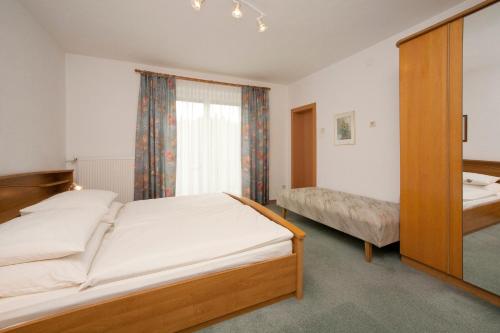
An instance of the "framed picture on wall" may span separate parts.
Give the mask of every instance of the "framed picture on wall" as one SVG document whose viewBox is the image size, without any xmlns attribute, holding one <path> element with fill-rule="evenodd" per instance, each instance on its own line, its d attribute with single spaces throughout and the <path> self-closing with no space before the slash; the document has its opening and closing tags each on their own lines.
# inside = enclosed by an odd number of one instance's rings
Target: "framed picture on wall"
<svg viewBox="0 0 500 333">
<path fill-rule="evenodd" d="M 335 136 L 334 141 L 336 145 L 351 145 L 355 144 L 355 111 L 350 111 L 352 112 L 348 112 L 335 115 L 334 134 Z"/>
</svg>

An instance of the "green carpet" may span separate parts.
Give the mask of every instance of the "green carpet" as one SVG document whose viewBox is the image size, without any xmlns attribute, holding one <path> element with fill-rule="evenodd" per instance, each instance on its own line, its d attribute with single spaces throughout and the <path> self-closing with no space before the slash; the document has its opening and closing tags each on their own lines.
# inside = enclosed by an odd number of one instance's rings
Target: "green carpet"
<svg viewBox="0 0 500 333">
<path fill-rule="evenodd" d="M 484 289 L 500 295 L 500 224 L 497 224 L 475 232 L 465 236 L 463 239 L 463 276 L 465 280 Z"/>
<path fill-rule="evenodd" d="M 297 215 L 290 212 L 288 219 L 308 233 L 305 240 L 304 297 L 301 301 L 291 298 L 220 323 L 203 330 L 203 332 L 257 332 L 261 333 L 274 332 L 419 332 L 500 332 L 500 309 L 490 304 L 406 266 L 400 263 L 398 246 L 389 246 L 382 249 L 374 248 L 374 258 L 370 265 L 363 260 L 363 242 Z M 270 206 L 272 210 L 277 210 L 276 206 Z"/>
</svg>

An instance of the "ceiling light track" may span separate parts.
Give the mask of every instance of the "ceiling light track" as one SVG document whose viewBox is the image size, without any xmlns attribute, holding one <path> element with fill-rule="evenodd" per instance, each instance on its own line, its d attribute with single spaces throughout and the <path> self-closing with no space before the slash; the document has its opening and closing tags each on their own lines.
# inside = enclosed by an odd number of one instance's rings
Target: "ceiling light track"
<svg viewBox="0 0 500 333">
<path fill-rule="evenodd" d="M 256 19 L 259 32 L 265 32 L 268 28 L 266 24 L 264 23 L 263 18 L 265 17 L 265 13 L 255 6 L 254 4 L 247 0 L 231 0 L 234 4 L 234 8 L 231 14 L 235 18 L 240 19 L 243 15 L 242 8 L 242 4 L 256 12 L 258 15 Z M 195 10 L 200 11 L 205 1 L 206 0 L 191 0 L 191 5 Z"/>
</svg>

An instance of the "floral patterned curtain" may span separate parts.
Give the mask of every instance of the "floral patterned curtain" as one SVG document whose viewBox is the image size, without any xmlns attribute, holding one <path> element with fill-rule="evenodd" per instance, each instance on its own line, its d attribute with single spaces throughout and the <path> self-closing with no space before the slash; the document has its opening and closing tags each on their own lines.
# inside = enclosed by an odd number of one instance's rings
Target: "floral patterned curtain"
<svg viewBox="0 0 500 333">
<path fill-rule="evenodd" d="M 242 195 L 262 204 L 266 204 L 269 199 L 269 161 L 268 157 L 269 145 L 269 129 L 268 125 L 269 113 L 269 90 L 264 88 L 259 88 L 246 86 L 242 88 L 242 190 Z"/>
<path fill-rule="evenodd" d="M 158 198 L 175 195 L 176 165 L 176 82 L 175 77 L 168 77 L 151 74 L 141 74 L 136 130 L 135 163 L 134 200 Z"/>
</svg>

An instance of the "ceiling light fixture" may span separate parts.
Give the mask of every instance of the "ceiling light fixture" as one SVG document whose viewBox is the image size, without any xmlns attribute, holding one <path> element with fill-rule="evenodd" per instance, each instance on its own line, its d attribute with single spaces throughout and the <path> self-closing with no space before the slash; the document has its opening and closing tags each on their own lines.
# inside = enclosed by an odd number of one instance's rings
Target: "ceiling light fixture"
<svg viewBox="0 0 500 333">
<path fill-rule="evenodd" d="M 195 10 L 200 11 L 203 3 L 206 0 L 191 0 L 191 5 Z"/>
<path fill-rule="evenodd" d="M 266 24 L 264 23 L 262 19 L 263 18 L 262 16 L 257 18 L 258 28 L 259 32 L 265 32 L 268 28 Z"/>
<path fill-rule="evenodd" d="M 233 12 L 232 10 L 232 15 L 233 17 L 238 19 L 242 17 L 243 14 L 240 7 L 241 7 L 240 2 L 236 0 L 233 0 L 233 1 L 235 5 Z"/>
<path fill-rule="evenodd" d="M 268 30 L 268 26 L 263 22 L 263 18 L 265 17 L 265 13 L 258 9 L 254 4 L 247 0 L 231 0 L 234 4 L 234 8 L 232 12 L 232 16 L 238 19 L 242 17 L 243 13 L 241 9 L 242 5 L 243 4 L 256 12 L 259 16 L 256 18 L 258 26 L 258 32 L 264 32 Z M 191 4 L 194 9 L 198 11 L 201 10 L 202 5 L 206 0 L 191 0 Z"/>
</svg>

